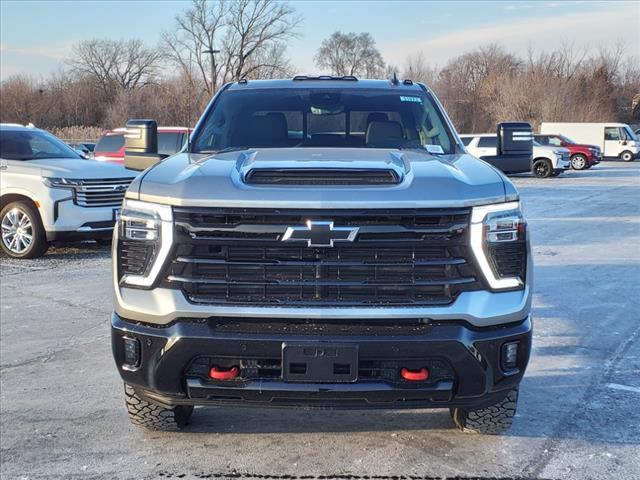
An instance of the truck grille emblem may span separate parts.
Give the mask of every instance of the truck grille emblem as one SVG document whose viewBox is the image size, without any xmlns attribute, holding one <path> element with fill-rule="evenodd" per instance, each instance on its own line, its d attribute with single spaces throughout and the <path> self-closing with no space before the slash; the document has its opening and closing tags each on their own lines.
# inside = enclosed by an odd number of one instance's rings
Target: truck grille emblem
<svg viewBox="0 0 640 480">
<path fill-rule="evenodd" d="M 356 227 L 334 227 L 334 222 L 330 221 L 317 221 L 307 220 L 306 226 L 294 227 L 288 227 L 283 236 L 281 241 L 306 241 L 308 247 L 333 247 L 335 242 L 354 242 L 360 228 Z"/>
</svg>

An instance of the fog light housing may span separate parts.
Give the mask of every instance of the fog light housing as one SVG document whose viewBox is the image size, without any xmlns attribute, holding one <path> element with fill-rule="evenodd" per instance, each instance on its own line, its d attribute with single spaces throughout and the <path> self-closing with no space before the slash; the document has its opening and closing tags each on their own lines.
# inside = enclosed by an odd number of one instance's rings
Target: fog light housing
<svg viewBox="0 0 640 480">
<path fill-rule="evenodd" d="M 502 345 L 501 360 L 501 364 L 503 371 L 511 371 L 517 368 L 518 360 L 519 340 L 514 342 L 509 342 Z"/>
<path fill-rule="evenodd" d="M 140 360 L 140 345 L 139 341 L 135 338 L 127 337 L 123 337 L 124 353 L 124 364 L 130 368 L 139 366 Z"/>
</svg>

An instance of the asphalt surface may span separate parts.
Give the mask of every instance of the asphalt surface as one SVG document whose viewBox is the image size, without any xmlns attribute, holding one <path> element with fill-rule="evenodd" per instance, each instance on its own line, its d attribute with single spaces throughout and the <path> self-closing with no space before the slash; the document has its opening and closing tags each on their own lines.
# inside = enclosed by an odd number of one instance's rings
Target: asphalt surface
<svg viewBox="0 0 640 480">
<path fill-rule="evenodd" d="M 407 411 L 329 411 L 205 408 L 195 410 L 190 427 L 183 433 L 150 433 L 131 426 L 125 415 L 121 383 L 110 353 L 109 318 L 111 307 L 109 250 L 90 244 L 53 249 L 42 259 L 24 262 L 0 258 L 0 380 L 0 420 L 1 472 L 2 479 L 68 478 L 307 478 L 480 477 L 584 479 L 640 479 L 640 164 L 606 163 L 584 172 L 572 172 L 547 180 L 524 177 L 513 179 L 520 190 L 532 234 L 535 268 L 535 334 L 532 361 L 522 386 L 517 417 L 509 434 L 502 437 L 465 435 L 454 430 L 447 410 Z"/>
</svg>

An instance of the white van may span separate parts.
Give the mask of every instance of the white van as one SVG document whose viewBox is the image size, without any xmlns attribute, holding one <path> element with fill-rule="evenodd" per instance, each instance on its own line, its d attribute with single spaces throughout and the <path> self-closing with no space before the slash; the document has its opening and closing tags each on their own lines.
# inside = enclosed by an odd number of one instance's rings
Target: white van
<svg viewBox="0 0 640 480">
<path fill-rule="evenodd" d="M 640 143 L 636 135 L 628 125 L 620 123 L 552 123 L 542 122 L 540 129 L 540 134 L 560 134 L 568 137 L 577 143 L 597 145 L 601 148 L 603 157 L 614 158 L 619 158 L 625 161 L 631 161 L 640 156 Z"/>
</svg>

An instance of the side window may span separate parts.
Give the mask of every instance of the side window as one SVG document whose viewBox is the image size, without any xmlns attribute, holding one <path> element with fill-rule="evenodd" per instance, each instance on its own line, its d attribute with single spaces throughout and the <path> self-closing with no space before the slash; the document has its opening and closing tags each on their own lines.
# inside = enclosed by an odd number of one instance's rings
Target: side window
<svg viewBox="0 0 640 480">
<path fill-rule="evenodd" d="M 182 138 L 182 133 L 164 132 L 159 132 L 158 135 L 158 153 L 166 155 L 171 155 L 177 152 L 181 146 L 179 142 Z"/>
<path fill-rule="evenodd" d="M 491 137 L 480 137 L 478 145 L 479 147 L 490 148 L 497 148 L 497 137 L 493 136 L 489 136 Z"/>
<path fill-rule="evenodd" d="M 558 146 L 562 146 L 562 142 L 559 138 L 555 137 L 549 137 L 548 139 L 548 143 L 549 145 Z M 543 145 L 547 145 L 548 144 L 541 141 L 539 142 Z"/>
<path fill-rule="evenodd" d="M 621 139 L 620 129 L 616 127 L 605 127 L 605 140 L 611 140 L 616 141 Z"/>
<path fill-rule="evenodd" d="M 461 137 L 461 140 L 464 145 L 467 146 L 470 144 L 473 139 L 473 137 Z"/>
<path fill-rule="evenodd" d="M 534 140 L 538 142 L 541 145 L 547 145 L 552 141 L 550 137 L 540 136 L 534 136 Z"/>
<path fill-rule="evenodd" d="M 115 135 L 111 135 L 103 136 L 99 141 L 95 148 L 95 151 L 100 152 L 115 152 L 124 146 L 124 134 L 117 134 Z"/>
</svg>

